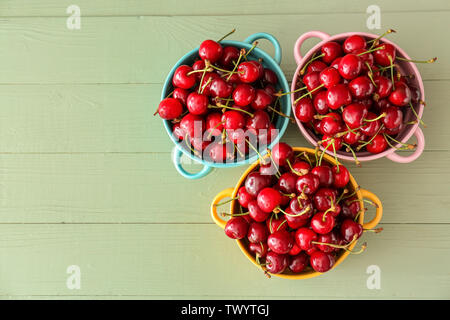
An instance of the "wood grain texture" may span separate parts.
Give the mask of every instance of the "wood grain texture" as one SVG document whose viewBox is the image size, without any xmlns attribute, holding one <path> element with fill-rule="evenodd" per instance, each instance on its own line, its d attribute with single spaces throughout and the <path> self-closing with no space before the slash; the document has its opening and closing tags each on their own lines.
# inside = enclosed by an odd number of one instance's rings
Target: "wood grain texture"
<svg viewBox="0 0 450 320">
<path fill-rule="evenodd" d="M 161 84 L 149 85 L 123 85 L 20 85 L 0 86 L 0 143 L 0 153 L 9 153 L 108 152 L 171 152 L 173 146 L 159 118 L 152 116 L 160 100 Z M 447 126 L 447 120 L 450 116 L 450 109 L 445 107 L 450 98 L 450 81 L 425 81 L 427 106 L 423 118 L 428 126 L 424 130 L 426 138 L 426 150 L 450 150 L 450 126 Z M 291 124 L 282 140 L 296 146 L 304 146 L 310 144 L 303 138 L 296 124 Z"/>
<path fill-rule="evenodd" d="M 282 67 L 286 74 L 287 79 L 291 79 L 296 67 L 293 56 L 293 46 L 297 38 L 305 32 L 317 29 L 333 34 L 355 30 L 365 30 L 366 13 L 355 13 L 337 15 L 331 14 L 289 15 L 267 15 L 263 20 L 258 16 L 246 16 L 244 20 L 241 16 L 171 16 L 121 17 L 84 17 L 80 30 L 67 30 L 65 18 L 7 18 L 0 21 L 0 54 L 3 58 L 0 64 L 0 84 L 31 83 L 162 83 L 170 69 L 185 53 L 191 50 L 206 37 L 214 39 L 219 38 L 230 30 L 237 27 L 237 32 L 229 39 L 242 40 L 256 32 L 269 32 L 279 39 L 284 51 Z M 425 12 L 387 13 L 383 14 L 383 29 L 394 28 L 399 32 L 389 37 L 413 57 L 423 59 L 438 56 L 440 61 L 434 65 L 418 66 L 424 79 L 450 79 L 450 53 L 448 41 L 436 41 L 429 35 L 439 30 L 446 30 L 448 12 Z M 267 41 L 261 41 L 260 47 L 270 53 L 274 50 Z M 317 40 L 310 40 L 305 45 L 304 51 L 311 47 Z M 433 23 L 417 23 L 417 21 L 433 21 Z M 416 44 L 420 37 L 420 45 Z"/>
<path fill-rule="evenodd" d="M 96 295 L 120 298 L 124 295 L 141 296 L 148 298 L 194 297 L 203 298 L 253 298 L 300 299 L 316 297 L 330 298 L 345 297 L 349 299 L 373 298 L 450 298 L 450 282 L 448 276 L 448 267 L 450 252 L 450 225 L 383 225 L 384 231 L 379 234 L 367 233 L 362 238 L 369 243 L 367 250 L 362 255 L 351 256 L 333 271 L 313 279 L 293 281 L 275 278 L 268 279 L 246 259 L 234 242 L 223 235 L 223 231 L 214 225 L 112 225 L 40 225 L 36 226 L 24 225 L 4 226 L 0 227 L 0 278 L 1 284 L 0 295 L 5 298 L 12 296 L 56 295 Z M 69 290 L 66 286 L 66 270 L 69 265 L 78 265 L 81 270 L 81 290 Z M 368 275 L 366 271 L 369 265 L 378 265 L 381 270 L 381 290 L 368 290 L 366 286 Z M 419 240 L 417 234 L 425 235 Z"/>
</svg>

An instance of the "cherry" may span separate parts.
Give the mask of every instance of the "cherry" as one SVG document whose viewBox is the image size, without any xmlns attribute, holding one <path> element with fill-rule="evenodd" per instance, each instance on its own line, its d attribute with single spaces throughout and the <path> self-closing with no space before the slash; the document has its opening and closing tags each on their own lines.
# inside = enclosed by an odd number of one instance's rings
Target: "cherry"
<svg viewBox="0 0 450 320">
<path fill-rule="evenodd" d="M 384 128 L 384 133 L 385 133 L 392 136 L 392 135 L 396 135 L 399 134 L 400 131 L 402 131 L 405 125 L 402 122 L 398 127 L 390 129 L 386 128 Z"/>
<path fill-rule="evenodd" d="M 359 239 L 363 232 L 363 228 L 362 225 L 350 219 L 345 219 L 342 223 L 340 229 L 340 233 L 344 240 L 348 243 L 352 241 L 356 234 L 356 239 Z"/>
<path fill-rule="evenodd" d="M 318 114 L 323 115 L 327 113 L 328 113 L 329 109 L 327 102 L 327 90 L 321 90 L 323 91 L 319 91 L 314 97 L 313 104 L 315 109 Z"/>
<path fill-rule="evenodd" d="M 300 273 L 301 272 L 307 267 L 309 262 L 309 258 L 304 252 L 300 252 L 300 253 L 290 258 L 289 268 L 292 272 L 296 273 Z"/>
<path fill-rule="evenodd" d="M 285 143 L 281 142 L 273 146 L 271 153 L 272 158 L 275 163 L 279 166 L 283 166 L 287 164 L 287 161 L 290 161 L 290 163 L 293 163 L 294 156 L 294 152 L 292 148 L 292 147 Z"/>
<path fill-rule="evenodd" d="M 339 83 L 341 79 L 341 77 L 338 70 L 332 67 L 328 67 L 326 68 L 320 72 L 319 77 L 320 83 L 324 85 L 327 89 Z"/>
<path fill-rule="evenodd" d="M 361 127 L 363 123 L 363 120 L 366 116 L 368 111 L 367 110 L 362 104 L 358 103 L 354 103 L 347 105 L 344 109 L 342 115 L 343 120 L 351 129 L 355 129 Z"/>
<path fill-rule="evenodd" d="M 411 92 L 411 100 L 412 102 L 417 103 L 420 101 L 421 93 L 420 94 L 420 89 L 414 86 L 409 85 L 409 88 Z"/>
<path fill-rule="evenodd" d="M 336 164 L 335 166 L 333 166 L 331 170 L 332 170 L 334 182 L 333 185 L 336 188 L 344 188 L 348 183 L 350 179 L 350 174 L 348 170 L 345 166 L 341 165 L 337 166 Z"/>
<path fill-rule="evenodd" d="M 266 224 L 269 231 L 271 233 L 278 231 L 287 230 L 287 225 L 285 216 L 284 215 L 278 218 L 271 217 L 271 218 L 266 220 Z"/>
<path fill-rule="evenodd" d="M 282 199 L 280 193 L 276 190 L 272 188 L 263 188 L 259 193 L 257 197 L 257 202 L 259 207 L 264 211 L 269 213 L 271 212 L 280 205 Z"/>
<path fill-rule="evenodd" d="M 296 187 L 297 175 L 291 172 L 284 172 L 280 177 L 277 183 L 277 185 L 280 191 L 287 194 L 295 193 L 296 191 Z"/>
<path fill-rule="evenodd" d="M 361 209 L 359 201 L 354 201 L 358 199 L 357 198 L 353 196 L 345 200 L 343 205 L 342 208 L 342 212 L 341 216 L 345 219 L 349 219 L 354 220 Z"/>
<path fill-rule="evenodd" d="M 363 140 L 363 136 L 361 132 L 357 131 L 355 133 L 351 131 L 348 131 L 343 137 L 344 142 L 349 145 L 353 145 L 357 144 L 359 140 Z"/>
<path fill-rule="evenodd" d="M 317 210 L 321 211 L 325 211 L 332 207 L 332 204 L 336 204 L 336 193 L 335 189 L 327 188 L 322 188 L 317 191 L 313 197 L 314 206 Z"/>
<path fill-rule="evenodd" d="M 174 98 L 164 98 L 159 104 L 158 109 L 158 113 L 161 118 L 167 120 L 172 120 L 179 117 L 182 113 L 183 111 L 183 107 L 181 103 L 178 99 Z"/>
<path fill-rule="evenodd" d="M 304 175 L 310 172 L 311 168 L 311 165 L 308 163 L 304 161 L 296 160 L 292 167 L 295 171 L 301 175 Z"/>
<path fill-rule="evenodd" d="M 233 46 L 228 46 L 223 48 L 223 52 L 221 57 L 219 61 L 220 65 L 225 68 L 229 68 L 233 67 L 233 61 L 235 62 L 239 59 L 240 51 L 239 49 Z"/>
<path fill-rule="evenodd" d="M 321 251 L 316 251 L 310 255 L 310 264 L 311 266 L 315 271 L 323 273 L 328 271 L 334 266 L 335 262 L 334 256 L 330 253 L 326 253 Z"/>
<path fill-rule="evenodd" d="M 329 214 L 324 215 L 324 212 L 318 212 L 311 218 L 310 225 L 313 231 L 314 231 L 319 234 L 326 234 L 330 232 L 334 227 L 336 223 L 334 218 L 333 215 Z"/>
<path fill-rule="evenodd" d="M 256 256 L 263 258 L 267 255 L 268 251 L 268 246 L 261 243 L 249 243 L 249 250 L 254 253 L 256 254 Z"/>
<path fill-rule="evenodd" d="M 323 62 L 319 60 L 314 60 L 316 61 L 311 62 L 308 66 L 306 70 L 306 73 L 316 72 L 320 72 L 326 68 L 327 68 L 327 65 Z"/>
<path fill-rule="evenodd" d="M 337 244 L 337 239 L 334 233 L 332 232 L 326 234 L 322 234 L 318 236 L 318 240 L 317 242 L 333 244 Z M 334 251 L 336 249 L 331 246 L 322 244 L 316 244 L 317 248 L 321 251 L 326 253 L 330 253 Z"/>
<path fill-rule="evenodd" d="M 404 106 L 409 104 L 411 100 L 412 95 L 410 90 L 408 86 L 402 82 L 396 82 L 395 84 L 395 88 L 391 93 L 389 96 L 389 101 L 393 104 L 399 106 Z"/>
<path fill-rule="evenodd" d="M 321 47 L 321 52 L 324 56 L 323 55 L 322 59 L 325 63 L 329 64 L 334 60 L 339 57 L 343 54 L 342 48 L 340 44 L 336 42 L 331 41 L 326 43 Z"/>
<path fill-rule="evenodd" d="M 289 208 L 292 214 L 293 215 L 286 215 L 286 220 L 294 224 L 300 223 L 300 220 L 305 220 L 309 219 L 312 215 L 313 211 L 312 203 L 310 199 L 306 197 L 299 197 L 290 199 Z M 290 225 L 290 226 L 295 229 L 299 227 L 294 227 Z"/>
<path fill-rule="evenodd" d="M 366 42 L 364 38 L 358 35 L 352 35 L 345 40 L 343 44 L 343 49 L 345 53 L 352 53 L 357 50 L 364 50 L 366 47 Z"/>
<path fill-rule="evenodd" d="M 292 248 L 294 243 L 291 235 L 287 231 L 283 230 L 278 230 L 280 231 L 276 231 L 268 236 L 267 243 L 271 251 L 272 251 L 279 254 L 287 254 Z"/>
<path fill-rule="evenodd" d="M 224 229 L 227 236 L 233 239 L 243 239 L 247 234 L 247 233 L 249 226 L 246 220 L 239 216 L 238 217 L 234 217 L 227 221 L 226 225 Z"/>
<path fill-rule="evenodd" d="M 346 54 L 340 61 L 338 69 L 340 74 L 343 78 L 348 79 L 348 80 L 356 78 L 361 72 L 362 68 L 362 61 L 360 57 L 354 54 Z"/>
<path fill-rule="evenodd" d="M 334 60 L 333 61 L 330 65 L 332 67 L 338 70 L 340 61 L 342 60 L 342 57 L 339 57 Z"/>
<path fill-rule="evenodd" d="M 366 147 L 367 151 L 374 154 L 379 153 L 383 151 L 387 148 L 388 145 L 386 140 L 383 135 L 379 134 L 376 134 L 373 139 Z"/>
<path fill-rule="evenodd" d="M 377 96 L 373 98 L 375 98 L 378 100 L 378 99 L 388 97 L 392 91 L 393 85 L 390 79 L 380 75 L 374 77 L 374 81 L 376 86 L 375 92 Z"/>
<path fill-rule="evenodd" d="M 247 177 L 245 181 L 245 187 L 248 193 L 252 196 L 256 198 L 259 192 L 263 189 L 271 185 L 271 177 L 269 176 L 262 175 L 258 172 L 251 172 Z"/>
<path fill-rule="evenodd" d="M 182 104 L 183 105 L 185 106 L 187 102 L 187 98 L 189 94 L 189 91 L 181 88 L 175 88 L 173 92 L 172 97 L 179 100 Z"/>
<path fill-rule="evenodd" d="M 338 84 L 328 89 L 327 94 L 327 104 L 331 109 L 335 110 L 350 103 L 351 103 L 352 99 L 351 94 L 348 88 L 349 87 L 344 84 Z"/>
<path fill-rule="evenodd" d="M 273 85 L 269 84 L 270 85 L 265 86 L 263 90 L 272 97 L 273 100 L 274 95 L 277 91 L 275 87 Z"/>
<path fill-rule="evenodd" d="M 223 144 L 219 143 L 213 143 L 211 147 L 209 149 L 209 156 L 212 161 L 220 163 L 224 162 L 227 160 L 233 160 L 234 158 L 234 145 L 231 143 L 227 143 Z"/>
<path fill-rule="evenodd" d="M 278 274 L 283 272 L 288 266 L 289 262 L 288 257 L 287 255 L 279 254 L 276 253 L 272 251 L 269 251 L 266 256 L 266 267 L 267 271 L 274 274 Z"/>
<path fill-rule="evenodd" d="M 295 242 L 294 243 L 292 249 L 290 250 L 288 254 L 291 256 L 294 256 L 299 254 L 302 250 L 297 246 Z"/>
<path fill-rule="evenodd" d="M 314 115 L 314 108 L 310 98 L 306 97 L 301 99 L 296 103 L 294 110 L 296 118 L 302 122 L 306 123 L 312 120 Z"/>
<path fill-rule="evenodd" d="M 350 81 L 350 82 L 348 86 L 351 94 L 354 98 L 361 99 L 371 96 L 374 92 L 375 88 L 373 84 L 370 79 L 366 76 L 360 76 Z"/>
<path fill-rule="evenodd" d="M 269 84 L 276 85 L 278 82 L 278 78 L 275 72 L 270 69 L 266 68 L 264 68 L 263 75 L 263 80 L 264 82 Z"/>
<path fill-rule="evenodd" d="M 223 122 L 223 125 L 225 129 L 230 130 L 234 130 L 239 129 L 244 127 L 246 122 L 244 117 L 242 113 L 238 111 L 234 110 L 228 110 L 223 113 L 221 121 Z"/>
<path fill-rule="evenodd" d="M 324 187 L 328 187 L 332 185 L 333 183 L 333 175 L 332 171 L 330 167 L 326 165 L 315 166 L 311 171 L 311 173 L 319 178 L 319 186 Z"/>
<path fill-rule="evenodd" d="M 210 96 L 211 94 L 210 90 L 211 86 L 213 80 L 220 78 L 220 77 L 217 73 L 211 72 L 207 72 L 204 77 L 202 83 L 201 81 L 200 91 L 203 94 L 207 96 Z"/>
<path fill-rule="evenodd" d="M 303 250 L 309 250 L 313 246 L 312 241 L 317 241 L 318 237 L 316 233 L 312 230 L 308 228 L 303 228 L 298 229 L 295 234 L 295 240 L 297 245 Z"/>
<path fill-rule="evenodd" d="M 256 89 L 255 97 L 253 101 L 251 103 L 251 107 L 255 110 L 262 110 L 266 109 L 269 104 L 271 104 L 272 100 L 272 96 L 262 89 Z"/>
<path fill-rule="evenodd" d="M 320 121 L 322 122 L 320 126 L 321 130 L 322 133 L 326 135 L 332 136 L 339 132 L 342 126 L 342 121 L 340 115 L 336 113 L 330 113 Z"/>
<path fill-rule="evenodd" d="M 175 87 L 179 87 L 183 89 L 189 89 L 193 87 L 196 83 L 196 78 L 195 73 L 190 75 L 188 75 L 189 73 L 193 71 L 192 67 L 185 65 L 181 65 L 175 70 L 174 75 L 172 79 L 172 82 Z"/>
<path fill-rule="evenodd" d="M 373 121 L 366 122 L 366 123 L 360 130 L 363 134 L 369 137 L 371 137 L 378 132 L 379 129 L 381 125 L 379 120 L 374 120 L 378 117 L 375 113 L 369 112 L 368 113 L 365 119 L 366 120 L 371 120 Z"/>
<path fill-rule="evenodd" d="M 193 113 L 188 113 L 182 118 L 180 123 L 180 127 L 184 133 L 189 135 L 191 137 L 198 137 L 202 136 L 205 129 L 205 121 L 202 116 L 191 114 Z"/>
<path fill-rule="evenodd" d="M 240 106 L 246 106 L 248 105 L 254 100 L 256 92 L 254 88 L 251 85 L 247 84 L 240 84 L 234 89 L 233 94 L 233 99 L 235 103 L 236 104 Z"/>
<path fill-rule="evenodd" d="M 297 191 L 302 194 L 302 192 L 307 195 L 311 195 L 315 193 L 319 187 L 320 182 L 318 177 L 317 176 L 312 174 L 313 173 L 309 173 L 302 176 L 298 177 L 296 184 Z"/>
<path fill-rule="evenodd" d="M 248 203 L 248 208 L 250 217 L 255 221 L 259 222 L 263 222 L 264 221 L 269 217 L 269 213 L 266 212 L 261 209 L 258 205 L 258 204 L 257 200 L 253 200 Z"/>
<path fill-rule="evenodd" d="M 311 209 L 306 213 L 302 215 L 294 216 L 290 215 L 290 214 L 294 214 L 293 213 L 289 206 L 286 212 L 290 213 L 289 214 L 289 215 L 285 215 L 287 222 L 288 226 L 293 229 L 297 229 L 302 227 L 308 224 L 309 222 L 309 218 L 311 217 L 311 213 L 312 209 Z M 303 209 L 304 212 L 306 212 L 306 209 Z M 294 199 L 292 199 L 296 201 L 298 200 Z"/>
<path fill-rule="evenodd" d="M 308 91 L 312 91 L 321 85 L 320 80 L 319 72 L 312 72 L 305 75 L 302 80 Z"/>
<path fill-rule="evenodd" d="M 260 72 L 260 68 L 256 61 L 246 61 L 241 63 L 240 63 L 237 70 L 238 70 L 239 79 L 243 82 L 246 83 L 251 83 L 259 79 L 261 75 Z"/>
<path fill-rule="evenodd" d="M 386 43 L 382 43 L 384 44 L 380 44 L 375 48 L 382 48 L 373 52 L 374 58 L 376 63 L 382 66 L 390 66 L 393 61 L 395 61 L 396 55 L 396 50 L 394 46 L 390 44 Z"/>
<path fill-rule="evenodd" d="M 356 50 L 352 53 L 360 57 L 362 64 L 362 72 L 365 73 L 370 71 L 371 69 L 373 73 L 376 68 L 374 65 L 374 58 L 372 54 L 372 53 L 367 52 L 365 49 L 358 49 L 360 50 Z"/>
<path fill-rule="evenodd" d="M 253 129 L 254 133 L 258 135 L 260 130 L 262 129 L 266 129 L 266 130 L 270 128 L 270 118 L 266 111 L 261 110 L 257 110 L 254 114 L 253 117 L 248 118 L 246 123 L 246 127 L 249 129 Z"/>
<path fill-rule="evenodd" d="M 179 140 L 184 140 L 185 135 L 184 131 L 180 128 L 180 123 L 175 123 L 172 127 L 173 135 Z"/>
<path fill-rule="evenodd" d="M 248 240 L 252 243 L 256 243 L 265 242 L 269 234 L 267 228 L 265 224 L 257 222 L 251 222 L 249 226 L 247 236 Z"/>
<path fill-rule="evenodd" d="M 190 137 L 190 143 L 193 148 L 199 151 L 202 151 L 206 149 L 206 147 L 211 143 L 208 141 L 206 141 L 202 138 L 204 137 L 198 136 L 200 137 Z"/>
<path fill-rule="evenodd" d="M 227 83 L 224 79 L 220 78 L 218 78 L 213 80 L 212 79 L 211 84 L 209 90 L 211 95 L 215 97 L 226 98 L 230 96 L 232 94 L 233 90 L 233 86 L 229 83 Z"/>
<path fill-rule="evenodd" d="M 342 147 L 342 138 L 340 137 L 334 137 L 326 135 L 323 135 L 322 139 L 323 141 L 322 146 L 327 150 L 340 150 Z"/>
<path fill-rule="evenodd" d="M 209 101 L 208 97 L 202 94 L 198 93 L 194 91 L 190 93 L 187 99 L 187 107 L 190 113 L 194 115 L 202 115 L 207 113 L 208 109 Z"/>
<path fill-rule="evenodd" d="M 393 106 L 389 106 L 391 107 L 387 107 L 384 111 L 386 115 L 382 120 L 384 125 L 387 129 L 394 129 L 399 127 L 403 122 L 403 113 L 400 109 L 399 107 Z"/>
<path fill-rule="evenodd" d="M 245 208 L 248 208 L 248 203 L 251 201 L 255 200 L 255 199 L 251 194 L 250 195 L 245 187 L 246 186 L 243 186 L 239 188 L 237 195 L 238 201 L 241 206 Z"/>
<path fill-rule="evenodd" d="M 206 117 L 206 131 L 210 134 L 216 136 L 221 134 L 224 127 L 223 125 L 222 118 L 222 114 L 218 112 L 210 112 Z"/>
<path fill-rule="evenodd" d="M 217 42 L 212 40 L 206 40 L 201 43 L 201 44 L 199 48 L 199 55 L 202 60 L 208 60 L 212 63 L 218 62 L 221 57 L 222 57 L 223 49 L 221 45 Z"/>
</svg>

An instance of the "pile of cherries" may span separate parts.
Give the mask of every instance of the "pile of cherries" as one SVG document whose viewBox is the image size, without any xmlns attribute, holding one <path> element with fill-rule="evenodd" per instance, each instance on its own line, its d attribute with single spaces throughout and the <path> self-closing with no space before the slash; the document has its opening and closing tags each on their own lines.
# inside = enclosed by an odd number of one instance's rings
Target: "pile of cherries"
<svg viewBox="0 0 450 320">
<path fill-rule="evenodd" d="M 412 76 L 404 74 L 398 66 L 398 61 L 411 61 L 398 56 L 394 45 L 379 41 L 384 35 L 395 31 L 389 30 L 377 39 L 368 40 L 359 35 L 351 35 L 341 43 L 330 41 L 321 46 L 320 50 L 307 62 L 300 72 L 301 80 L 294 92 L 295 96 L 294 111 L 296 118 L 313 131 L 320 138 L 318 143 L 331 152 L 343 149 L 347 152 L 351 152 L 356 159 L 355 151 L 367 151 L 374 154 L 383 152 L 388 146 L 407 149 L 413 149 L 416 145 L 404 144 L 396 140 L 395 136 L 407 125 L 416 123 L 420 120 L 412 104 L 422 103 L 419 89 L 409 83 Z M 416 120 L 406 123 L 408 110 L 415 114 Z M 423 62 L 430 63 L 437 59 L 434 58 Z"/>
<path fill-rule="evenodd" d="M 279 99 L 274 96 L 277 90 L 278 78 L 274 71 L 264 67 L 261 60 L 250 60 L 250 53 L 257 43 L 248 50 L 238 48 L 234 46 L 222 46 L 220 41 L 206 40 L 201 43 L 198 52 L 199 58 L 191 65 L 181 65 L 175 70 L 172 80 L 173 90 L 169 96 L 160 102 L 157 112 L 161 118 L 171 121 L 173 134 L 178 140 L 184 140 L 191 152 L 202 158 L 217 162 L 234 161 L 239 156 L 243 158 L 252 150 L 248 144 L 249 139 L 255 144 L 266 145 L 270 143 L 277 134 L 274 124 L 278 116 L 283 114 L 280 110 Z"/>
<path fill-rule="evenodd" d="M 332 166 L 322 163 L 323 152 L 316 150 L 315 160 L 305 153 L 296 154 L 287 143 L 278 143 L 272 149 L 268 158 L 246 177 L 245 184 L 239 188 L 236 198 L 217 205 L 237 200 L 239 204 L 239 212 L 234 211 L 225 228 L 226 235 L 233 239 L 244 239 L 249 251 L 255 254 L 256 260 L 266 273 L 302 273 L 312 269 L 318 272 L 326 272 L 334 266 L 337 257 L 360 237 L 364 230 L 358 219 L 361 212 L 360 200 L 356 196 L 356 190 L 349 190 L 350 173 L 342 164 Z M 360 252 L 366 248 L 364 244 Z"/>
</svg>

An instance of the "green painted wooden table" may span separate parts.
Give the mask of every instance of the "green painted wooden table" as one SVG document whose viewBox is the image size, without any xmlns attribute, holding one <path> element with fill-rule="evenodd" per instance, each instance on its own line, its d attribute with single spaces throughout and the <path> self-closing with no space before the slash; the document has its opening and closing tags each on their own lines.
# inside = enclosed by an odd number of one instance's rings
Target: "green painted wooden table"
<svg viewBox="0 0 450 320">
<path fill-rule="evenodd" d="M 450 46 L 446 33 L 449 29 L 450 4 L 447 0 L 431 1 L 267 1 L 222 1 L 214 4 L 207 0 L 192 1 L 96 0 L 1 0 L 0 6 L 0 296 L 5 299 L 36 298 L 270 298 L 278 299 L 317 298 L 450 298 L 450 167 L 450 108 Z M 399 33 L 388 36 L 413 56 L 419 58 L 440 57 L 435 65 L 419 66 L 426 89 L 426 150 L 420 159 L 408 165 L 397 164 L 385 159 L 363 164 L 362 169 L 349 165 L 360 184 L 378 195 L 384 203 L 383 233 L 365 234 L 369 246 L 364 254 L 350 257 L 334 271 L 314 279 L 295 281 L 264 277 L 210 219 L 209 206 L 212 197 L 223 188 L 232 186 L 245 168 L 217 170 L 200 181 L 187 181 L 176 172 L 170 160 L 171 145 L 160 120 L 152 116 L 167 72 L 180 57 L 206 38 L 218 38 L 233 28 L 238 28 L 232 39 L 240 40 L 253 33 L 263 31 L 271 33 L 279 39 L 284 50 L 282 68 L 290 80 L 295 69 L 292 48 L 297 37 L 306 31 L 317 29 L 333 34 L 346 31 L 367 31 L 367 7 L 373 4 L 381 7 L 381 31 L 393 27 Z M 67 29 L 68 8 L 72 3 L 81 8 L 81 29 Z M 381 288 L 369 290 L 367 267 L 377 265 L 381 271 Z M 295 125 L 291 125 L 283 140 L 297 146 L 308 146 Z M 79 266 L 81 286 L 67 285 L 72 275 L 68 266 Z M 262 41 L 261 47 L 273 52 L 269 44 Z M 305 47 L 315 44 L 311 39 Z"/>
</svg>

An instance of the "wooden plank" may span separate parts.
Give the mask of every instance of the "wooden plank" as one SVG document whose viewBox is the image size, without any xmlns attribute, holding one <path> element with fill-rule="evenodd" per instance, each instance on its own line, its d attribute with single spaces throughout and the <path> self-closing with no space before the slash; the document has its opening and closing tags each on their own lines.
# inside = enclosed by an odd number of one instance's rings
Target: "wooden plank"
<svg viewBox="0 0 450 320">
<path fill-rule="evenodd" d="M 234 242 L 226 238 L 222 231 L 213 225 L 22 225 L 0 225 L 0 258 L 2 262 L 0 276 L 0 295 L 5 298 L 45 296 L 107 296 L 121 298 L 129 295 L 150 298 L 196 297 L 207 298 L 272 298 L 279 299 L 334 298 L 343 297 L 359 299 L 366 298 L 375 299 L 426 298 L 450 298 L 450 283 L 448 275 L 448 266 L 450 254 L 450 225 L 383 225 L 384 231 L 379 234 L 366 233 L 362 238 L 369 243 L 366 252 L 357 256 L 351 256 L 335 270 L 314 279 L 291 281 L 276 278 L 268 279 L 243 256 Z M 69 290 L 66 286 L 67 277 L 66 270 L 69 265 L 78 265 L 81 271 L 81 290 Z M 368 275 L 366 271 L 369 265 L 378 265 L 381 271 L 381 290 L 369 290 L 366 286 Z"/>
<path fill-rule="evenodd" d="M 181 177 L 172 165 L 169 154 L 152 154 L 4 154 L 0 156 L 0 198 L 2 202 L 0 209 L 0 222 L 7 223 L 178 223 L 182 222 L 197 223 L 210 223 L 209 206 L 214 196 L 223 189 L 233 187 L 246 167 L 215 170 L 203 179 L 192 181 Z M 448 189 L 450 152 L 425 152 L 419 160 L 407 165 L 396 164 L 387 159 L 383 159 L 364 164 L 362 168 L 349 167 L 360 185 L 378 195 L 383 202 L 385 211 L 383 223 L 450 223 Z M 198 165 L 185 165 L 190 171 L 200 170 Z"/>
<path fill-rule="evenodd" d="M 206 38 L 219 38 L 234 27 L 239 29 L 230 39 L 244 39 L 255 32 L 268 31 L 278 38 L 284 50 L 282 68 L 290 80 L 296 67 L 291 51 L 296 39 L 303 33 L 312 29 L 319 29 L 333 34 L 350 30 L 366 31 L 366 14 L 362 12 L 345 14 L 271 15 L 264 17 L 263 27 L 260 16 L 248 16 L 244 19 L 240 16 L 193 16 L 107 17 L 84 17 L 80 31 L 66 29 L 66 18 L 7 18 L 0 20 L 0 53 L 2 60 L 0 67 L 0 84 L 35 83 L 162 83 L 171 67 L 178 59 Z M 390 37 L 415 58 L 427 58 L 438 56 L 440 61 L 433 65 L 419 66 L 424 79 L 450 79 L 450 53 L 448 41 L 436 41 L 431 35 L 437 30 L 447 30 L 448 12 L 423 12 L 387 13 L 383 14 L 383 30 L 392 27 L 399 32 Z M 271 53 L 273 49 L 267 41 L 262 41 L 260 47 Z M 304 50 L 310 48 L 315 40 L 306 42 Z M 417 21 L 433 21 L 433 23 L 417 23 Z M 420 38 L 420 46 L 416 45 Z"/>
<path fill-rule="evenodd" d="M 152 115 L 160 100 L 161 84 L 153 85 L 23 85 L 0 86 L 0 143 L 0 153 L 8 153 L 85 152 L 170 152 L 173 146 L 159 118 Z M 450 150 L 450 128 L 445 120 L 450 118 L 450 108 L 442 108 L 450 99 L 450 92 L 446 89 L 450 86 L 450 81 L 425 81 L 427 106 L 425 110 L 424 119 L 428 126 L 424 130 L 427 150 Z M 305 146 L 310 144 L 303 138 L 295 123 L 290 125 L 282 140 L 292 145 Z"/>
<path fill-rule="evenodd" d="M 209 0 L 196 0 L 185 3 L 174 0 L 161 1 L 129 0 L 125 1 L 117 0 L 98 0 L 94 1 L 84 0 L 77 0 L 76 4 L 81 8 L 82 16 L 95 16 L 154 15 L 229 15 L 281 14 L 298 14 L 313 13 L 317 14 L 332 13 L 366 12 L 367 7 L 374 4 L 380 6 L 382 12 L 392 12 L 444 10 L 450 10 L 449 1 L 441 0 L 436 0 L 424 2 L 412 2 L 407 0 L 393 1 L 379 1 L 375 2 L 368 0 L 355 2 L 350 0 L 331 2 L 324 0 L 319 0 L 312 2 L 304 2 L 300 4 L 295 1 L 281 1 L 275 4 L 271 0 L 243 1 L 234 0 L 223 2 L 214 2 L 213 6 Z M 66 8 L 75 2 L 68 0 L 47 0 L 30 2 L 25 0 L 3 0 L 0 4 L 0 16 L 4 17 L 17 16 L 66 16 Z"/>
</svg>

